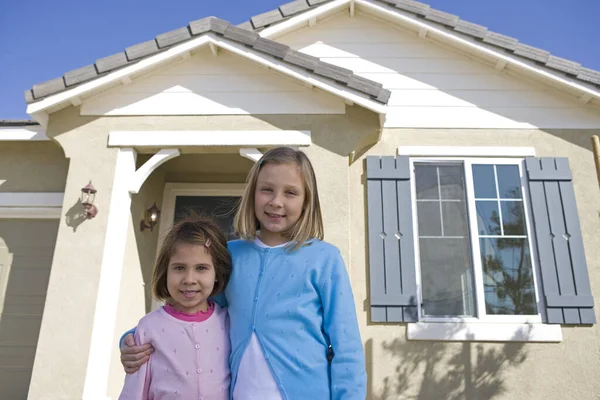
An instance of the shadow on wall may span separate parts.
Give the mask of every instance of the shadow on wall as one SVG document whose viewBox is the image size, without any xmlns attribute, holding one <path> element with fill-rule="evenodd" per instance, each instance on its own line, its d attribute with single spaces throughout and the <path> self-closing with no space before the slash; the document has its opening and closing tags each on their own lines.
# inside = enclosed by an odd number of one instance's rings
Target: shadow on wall
<svg viewBox="0 0 600 400">
<path fill-rule="evenodd" d="M 82 213 L 84 209 L 80 199 L 78 199 L 68 210 L 65 214 L 65 223 L 68 227 L 72 228 L 73 232 L 76 232 L 78 227 L 87 220 L 86 216 Z"/>
<path fill-rule="evenodd" d="M 372 367 L 369 375 L 367 387 L 369 400 L 409 400 L 431 400 L 435 399 L 454 400 L 471 400 L 492 399 L 506 391 L 504 380 L 505 373 L 512 368 L 516 368 L 528 359 L 524 342 L 513 342 L 498 344 L 468 342 L 458 343 L 418 341 L 409 341 L 397 338 L 390 342 L 384 341 L 381 345 L 383 354 L 394 360 L 395 367 L 393 373 L 383 378 L 383 385 L 376 390 L 373 386 Z M 367 365 L 373 366 L 377 362 L 374 358 L 373 339 L 369 339 L 365 346 Z M 529 327 L 526 332 L 518 332 L 515 337 L 529 337 Z M 462 329 L 461 325 L 457 324 L 456 330 Z M 447 332 L 449 336 L 454 332 Z"/>
</svg>

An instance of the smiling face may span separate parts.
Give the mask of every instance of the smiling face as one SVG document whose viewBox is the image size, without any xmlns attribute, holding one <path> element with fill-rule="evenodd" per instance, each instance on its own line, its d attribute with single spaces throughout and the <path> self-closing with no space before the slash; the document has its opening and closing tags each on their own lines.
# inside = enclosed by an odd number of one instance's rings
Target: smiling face
<svg viewBox="0 0 600 400">
<path fill-rule="evenodd" d="M 175 248 L 175 251 L 169 262 L 167 273 L 167 289 L 173 302 L 173 306 L 177 311 L 181 311 L 187 313 L 195 313 L 199 311 L 206 311 L 208 308 L 208 297 L 212 294 L 215 283 L 215 270 L 212 258 L 206 247 L 202 245 L 197 245 L 185 243 L 178 243 Z"/>
<path fill-rule="evenodd" d="M 282 164 L 268 163 L 260 171 L 257 178 L 254 200 L 254 206 L 255 215 L 260 224 L 260 240 L 270 246 L 276 246 L 285 243 L 290 239 L 285 235 L 298 221 L 302 214 L 305 197 L 305 191 L 300 169 L 297 165 L 289 163 Z"/>
</svg>

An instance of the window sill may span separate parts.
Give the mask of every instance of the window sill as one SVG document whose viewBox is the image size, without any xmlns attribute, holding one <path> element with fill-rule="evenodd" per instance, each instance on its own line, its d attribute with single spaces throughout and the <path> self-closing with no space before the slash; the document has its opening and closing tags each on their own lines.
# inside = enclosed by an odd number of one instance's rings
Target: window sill
<svg viewBox="0 0 600 400">
<path fill-rule="evenodd" d="M 409 323 L 407 329 L 407 334 L 408 340 L 446 341 L 469 341 L 504 342 L 549 342 L 554 343 L 562 341 L 562 331 L 560 325 L 555 325 L 536 323 L 529 324 L 523 323 L 507 323 L 473 322 L 462 323 L 438 322 L 419 322 L 417 323 Z"/>
</svg>

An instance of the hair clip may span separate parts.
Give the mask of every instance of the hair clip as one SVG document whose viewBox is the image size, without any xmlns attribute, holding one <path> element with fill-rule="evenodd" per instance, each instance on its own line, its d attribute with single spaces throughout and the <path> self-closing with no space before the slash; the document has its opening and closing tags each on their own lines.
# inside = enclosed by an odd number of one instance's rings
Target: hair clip
<svg viewBox="0 0 600 400">
<path fill-rule="evenodd" d="M 205 247 L 208 248 L 209 248 L 211 244 L 211 240 L 209 239 L 207 239 L 204 244 Z"/>
</svg>

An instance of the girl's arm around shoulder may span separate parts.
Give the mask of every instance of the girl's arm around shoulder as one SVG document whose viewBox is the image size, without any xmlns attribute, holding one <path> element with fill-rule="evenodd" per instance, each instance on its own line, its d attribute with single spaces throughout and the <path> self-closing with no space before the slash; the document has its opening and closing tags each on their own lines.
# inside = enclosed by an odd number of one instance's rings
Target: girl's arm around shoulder
<svg viewBox="0 0 600 400">
<path fill-rule="evenodd" d="M 359 331 L 354 298 L 348 274 L 339 250 L 331 245 L 326 245 L 326 251 L 322 251 L 324 258 L 323 267 L 324 269 L 319 288 L 323 307 L 325 332 L 329 337 L 334 354 L 331 364 L 331 394 L 333 400 L 364 400 L 366 396 L 366 377 L 364 353 Z"/>
<path fill-rule="evenodd" d="M 151 366 L 152 356 L 148 361 L 141 366 L 137 372 L 130 374 L 126 374 L 124 385 L 123 389 L 119 397 L 119 400 L 149 400 L 149 391 L 151 380 Z M 150 338 L 149 337 L 145 337 L 143 333 L 148 329 L 148 321 L 144 320 L 147 316 L 140 320 L 135 335 L 135 342 L 138 346 L 149 342 Z"/>
</svg>

